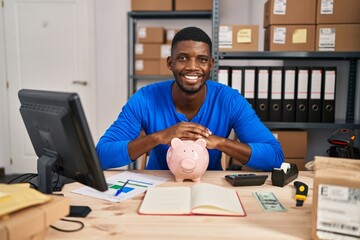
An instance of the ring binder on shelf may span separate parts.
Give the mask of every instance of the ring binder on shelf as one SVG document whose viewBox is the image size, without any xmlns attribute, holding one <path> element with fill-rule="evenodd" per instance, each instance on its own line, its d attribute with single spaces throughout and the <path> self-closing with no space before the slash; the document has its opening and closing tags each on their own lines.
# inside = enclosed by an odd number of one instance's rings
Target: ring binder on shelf
<svg viewBox="0 0 360 240">
<path fill-rule="evenodd" d="M 256 105 L 255 109 L 257 114 L 262 121 L 268 121 L 269 109 L 269 67 L 258 67 L 257 69 L 257 73 L 256 80 L 257 78 L 256 88 L 256 92 L 255 96 L 256 100 Z"/>
<path fill-rule="evenodd" d="M 336 67 L 325 67 L 324 70 L 323 84 L 322 97 L 322 122 L 326 122 L 331 123 L 335 122 L 335 112 L 336 80 Z"/>
<path fill-rule="evenodd" d="M 308 120 L 308 93 L 309 73 L 310 69 L 306 67 L 300 67 L 302 68 L 298 68 L 297 74 L 296 87 L 296 96 L 295 94 L 296 99 L 296 103 L 295 118 L 296 122 L 307 122 Z"/>
<path fill-rule="evenodd" d="M 283 98 L 282 96 L 283 101 L 282 110 L 283 108 L 282 121 L 285 122 L 294 122 L 295 120 L 295 88 L 296 72 L 296 68 L 294 67 L 285 67 L 284 71 L 283 86 Z"/>
<path fill-rule="evenodd" d="M 281 122 L 282 120 L 282 90 L 283 72 L 283 68 L 281 67 L 272 67 L 271 70 L 271 74 L 270 79 L 271 83 L 270 88 L 270 93 L 269 114 L 269 121 L 272 122 Z"/>
<path fill-rule="evenodd" d="M 323 68 L 316 67 L 311 69 L 311 72 L 309 80 L 310 81 L 309 86 L 309 93 L 308 118 L 308 122 L 321 122 L 321 100 L 322 102 L 321 95 L 322 95 L 321 90 Z"/>
</svg>

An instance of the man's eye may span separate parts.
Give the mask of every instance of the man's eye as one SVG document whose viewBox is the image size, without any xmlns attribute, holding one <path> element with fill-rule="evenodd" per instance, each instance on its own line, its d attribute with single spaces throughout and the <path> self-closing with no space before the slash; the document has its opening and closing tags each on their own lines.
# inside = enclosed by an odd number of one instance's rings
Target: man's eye
<svg viewBox="0 0 360 240">
<path fill-rule="evenodd" d="M 206 63 L 210 60 L 207 58 L 199 58 L 199 62 L 204 63 Z"/>
<path fill-rule="evenodd" d="M 180 61 L 185 61 L 188 59 L 184 56 L 179 56 L 177 59 Z"/>
</svg>

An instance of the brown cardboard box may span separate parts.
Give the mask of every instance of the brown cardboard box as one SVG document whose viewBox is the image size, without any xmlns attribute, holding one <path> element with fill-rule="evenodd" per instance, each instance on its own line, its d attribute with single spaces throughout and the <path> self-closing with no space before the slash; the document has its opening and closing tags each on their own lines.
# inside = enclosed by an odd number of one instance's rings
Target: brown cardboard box
<svg viewBox="0 0 360 240">
<path fill-rule="evenodd" d="M 219 29 L 219 51 L 258 51 L 258 47 L 259 25 L 222 25 Z"/>
<path fill-rule="evenodd" d="M 213 6 L 212 0 L 175 0 L 174 5 L 175 12 L 176 11 L 212 11 L 212 4 Z"/>
<path fill-rule="evenodd" d="M 160 70 L 159 68 L 159 75 L 166 76 L 173 76 L 173 74 L 169 69 L 167 66 L 167 60 L 165 59 L 160 59 L 159 66 Z"/>
<path fill-rule="evenodd" d="M 165 29 L 162 27 L 139 27 L 137 30 L 137 42 L 140 43 L 164 43 L 165 39 Z"/>
<path fill-rule="evenodd" d="M 264 51 L 315 51 L 315 25 L 272 25 L 265 29 Z"/>
<path fill-rule="evenodd" d="M 316 24 L 330 24 L 353 23 L 360 23 L 360 0 L 333 0 L 333 4 L 329 4 L 329 1 L 318 0 L 317 3 Z"/>
<path fill-rule="evenodd" d="M 316 30 L 316 51 L 360 51 L 360 24 L 334 24 L 330 25 L 317 25 Z"/>
<path fill-rule="evenodd" d="M 308 156 L 307 155 L 307 131 L 287 131 L 283 130 L 285 131 L 272 131 L 272 132 L 275 137 L 280 143 L 281 144 L 285 159 L 292 158 L 303 159 Z"/>
<path fill-rule="evenodd" d="M 315 156 L 315 166 L 312 208 L 312 228 L 311 233 L 312 239 L 358 239 L 360 238 L 360 210 L 359 206 L 360 192 L 360 161 L 356 159 L 351 159 L 324 157 Z M 352 238 L 348 236 L 353 236 Z"/>
<path fill-rule="evenodd" d="M 148 44 L 136 43 L 135 46 L 135 59 L 160 59 L 161 57 L 161 44 Z"/>
<path fill-rule="evenodd" d="M 264 10 L 264 29 L 270 25 L 283 24 L 281 25 L 300 24 L 315 24 L 316 0 L 287 0 L 284 6 L 283 1 L 269 0 L 265 3 Z"/>
<path fill-rule="evenodd" d="M 61 218 L 69 214 L 69 202 L 67 198 L 56 196 L 50 196 L 53 198 L 50 202 L 38 205 L 33 206 L 13 213 L 9 215 L 9 217 L 0 220 L 0 240 L 12 240 L 25 239 L 23 240 L 45 239 L 46 232 L 49 226 Z"/>
<path fill-rule="evenodd" d="M 172 11 L 173 9 L 172 0 L 131 0 L 131 10 L 134 11 Z"/>
<path fill-rule="evenodd" d="M 159 60 L 149 60 L 137 59 L 139 60 L 135 60 L 135 75 L 159 75 Z"/>
<path fill-rule="evenodd" d="M 166 42 L 167 44 L 171 44 L 172 42 L 172 40 L 175 35 L 179 30 L 180 32 L 180 29 L 167 29 L 166 32 Z"/>
<path fill-rule="evenodd" d="M 296 164 L 299 171 L 303 171 L 308 170 L 305 167 L 305 159 L 303 158 L 286 158 L 285 157 L 284 162 L 289 163 L 291 163 Z"/>
</svg>

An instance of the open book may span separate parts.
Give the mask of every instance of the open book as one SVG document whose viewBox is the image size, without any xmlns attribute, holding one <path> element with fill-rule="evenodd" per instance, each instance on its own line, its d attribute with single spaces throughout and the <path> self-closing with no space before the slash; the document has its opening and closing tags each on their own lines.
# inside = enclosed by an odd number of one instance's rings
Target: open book
<svg viewBox="0 0 360 240">
<path fill-rule="evenodd" d="M 199 183 L 189 187 L 159 187 L 149 188 L 139 210 L 139 214 L 162 215 L 208 215 L 231 216 L 246 216 L 246 214 L 236 191 L 232 189 L 229 189 L 215 185 L 204 183 Z"/>
</svg>

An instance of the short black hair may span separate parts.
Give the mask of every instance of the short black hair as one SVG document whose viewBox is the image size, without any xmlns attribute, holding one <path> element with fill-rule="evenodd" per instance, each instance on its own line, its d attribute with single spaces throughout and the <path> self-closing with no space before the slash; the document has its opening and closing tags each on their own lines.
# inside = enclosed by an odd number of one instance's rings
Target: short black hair
<svg viewBox="0 0 360 240">
<path fill-rule="evenodd" d="M 174 49 L 179 42 L 182 41 L 188 41 L 186 40 L 202 42 L 206 43 L 209 47 L 210 53 L 211 55 L 212 47 L 212 42 L 209 36 L 201 29 L 197 27 L 191 26 L 192 27 L 187 27 L 182 29 L 178 32 L 175 35 L 172 41 L 171 52 L 172 55 L 174 50 Z"/>
</svg>

